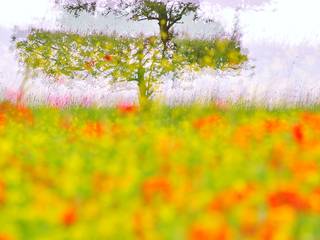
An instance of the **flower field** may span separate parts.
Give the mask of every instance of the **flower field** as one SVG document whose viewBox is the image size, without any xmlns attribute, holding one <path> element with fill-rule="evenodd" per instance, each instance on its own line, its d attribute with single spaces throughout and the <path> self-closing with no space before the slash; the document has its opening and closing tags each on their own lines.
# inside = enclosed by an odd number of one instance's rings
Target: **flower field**
<svg viewBox="0 0 320 240">
<path fill-rule="evenodd" d="M 256 108 L 204 106 L 180 107 L 170 108 L 156 105 L 143 109 L 130 105 L 120 105 L 114 109 L 76 108 L 62 109 L 43 107 L 31 109 L 2 102 L 0 109 L 0 240 L 31 239 L 84 239 L 192 239 L 196 240 L 215 239 L 261 239 L 265 240 L 320 239 L 320 181 L 319 170 L 320 148 L 320 112 L 316 109 L 296 109 L 268 110 Z"/>
</svg>

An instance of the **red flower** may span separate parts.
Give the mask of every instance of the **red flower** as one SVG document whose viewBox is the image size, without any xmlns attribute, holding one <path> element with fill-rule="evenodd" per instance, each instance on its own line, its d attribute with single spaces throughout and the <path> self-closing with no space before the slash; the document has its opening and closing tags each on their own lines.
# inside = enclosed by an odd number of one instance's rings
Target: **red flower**
<svg viewBox="0 0 320 240">
<path fill-rule="evenodd" d="M 76 222 L 77 218 L 76 210 L 73 208 L 69 208 L 71 209 L 68 209 L 63 213 L 62 220 L 63 225 L 67 226 L 67 227 L 72 225 Z"/>
<path fill-rule="evenodd" d="M 103 57 L 104 61 L 109 62 L 113 60 L 113 57 L 111 55 L 107 54 Z"/>
<path fill-rule="evenodd" d="M 302 126 L 300 124 L 296 124 L 298 125 L 293 126 L 292 133 L 294 139 L 298 144 L 302 144 L 304 140 L 304 135 Z"/>
<path fill-rule="evenodd" d="M 124 103 L 122 103 L 118 105 L 117 108 L 120 111 L 118 112 L 125 113 L 133 113 L 137 111 L 138 109 L 136 105 L 132 104 Z"/>
<path fill-rule="evenodd" d="M 271 194 L 268 198 L 268 205 L 273 208 L 281 207 L 285 206 L 290 207 L 296 210 L 301 211 L 305 211 L 309 209 L 310 205 L 308 201 L 295 191 L 283 190 L 285 191 L 277 191 Z"/>
</svg>

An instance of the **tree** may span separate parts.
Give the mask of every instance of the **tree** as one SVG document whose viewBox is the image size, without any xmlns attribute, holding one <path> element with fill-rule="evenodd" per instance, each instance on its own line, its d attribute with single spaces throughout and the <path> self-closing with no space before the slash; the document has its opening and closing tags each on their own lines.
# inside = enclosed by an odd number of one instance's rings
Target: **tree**
<svg viewBox="0 0 320 240">
<path fill-rule="evenodd" d="M 94 13 L 108 14 L 112 12 L 118 15 L 126 16 L 134 21 L 153 20 L 159 21 L 160 37 L 151 37 L 147 38 L 143 36 L 136 38 L 130 38 L 122 36 L 89 36 L 67 35 L 63 33 L 37 32 L 30 34 L 27 41 L 20 42 L 16 45 L 20 50 L 20 57 L 27 67 L 58 79 L 62 76 L 73 78 L 85 78 L 89 76 L 95 77 L 102 76 L 106 78 L 110 78 L 115 82 L 125 82 L 132 81 L 137 83 L 141 103 L 153 97 L 161 78 L 170 72 L 176 77 L 179 72 L 186 67 L 190 69 L 199 69 L 205 67 L 222 69 L 235 66 L 239 66 L 247 60 L 246 56 L 241 53 L 241 49 L 237 39 L 238 33 L 234 32 L 231 39 L 198 39 L 194 40 L 188 39 L 175 39 L 171 41 L 173 37 L 172 30 L 175 24 L 180 23 L 184 15 L 192 13 L 197 17 L 200 6 L 200 0 L 55 0 L 77 16 L 82 11 Z M 240 0 L 213 0 L 216 2 L 223 1 L 227 7 Z M 254 4 L 261 3 L 268 0 L 252 0 Z M 175 42 L 176 49 L 169 48 L 169 44 Z"/>
<path fill-rule="evenodd" d="M 100 35 L 102 34 L 82 36 L 76 34 L 60 32 L 49 32 L 38 30 L 33 30 L 28 36 L 26 40 L 17 42 L 17 47 L 21 61 L 25 64 L 26 70 L 32 71 L 31 73 L 35 76 L 39 74 L 44 74 L 52 80 L 56 80 L 65 77 L 69 79 L 87 79 L 88 77 L 109 79 L 112 83 L 131 82 L 136 82 L 139 90 L 139 97 L 141 102 L 145 102 L 153 96 L 163 76 L 170 72 L 176 72 L 189 63 L 181 54 L 172 54 L 173 50 L 167 52 L 173 56 L 169 58 L 162 58 L 161 38 L 154 36 L 146 38 L 142 36 L 133 38 L 114 35 Z"/>
</svg>

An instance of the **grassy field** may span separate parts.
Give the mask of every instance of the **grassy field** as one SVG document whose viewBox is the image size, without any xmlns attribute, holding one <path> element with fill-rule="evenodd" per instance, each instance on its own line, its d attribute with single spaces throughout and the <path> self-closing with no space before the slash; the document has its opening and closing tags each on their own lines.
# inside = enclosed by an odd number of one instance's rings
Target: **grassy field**
<svg viewBox="0 0 320 240">
<path fill-rule="evenodd" d="M 268 111 L 263 109 L 235 107 L 225 108 L 210 106 L 178 107 L 174 108 L 155 106 L 142 110 L 135 106 L 121 105 L 114 109 L 87 109 L 83 108 L 59 109 L 46 107 L 31 109 L 2 102 L 0 109 L 0 240 L 29 239 L 35 240 L 66 239 L 98 240 L 103 239 L 261 239 L 265 240 L 320 239 L 320 178 L 319 174 L 320 152 L 320 111 L 316 109 L 308 110 L 297 109 Z"/>
</svg>

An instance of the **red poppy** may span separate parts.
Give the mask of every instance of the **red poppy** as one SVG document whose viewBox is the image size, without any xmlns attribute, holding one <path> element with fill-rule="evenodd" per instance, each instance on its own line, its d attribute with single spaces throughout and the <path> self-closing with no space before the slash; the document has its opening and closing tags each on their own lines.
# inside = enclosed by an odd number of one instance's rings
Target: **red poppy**
<svg viewBox="0 0 320 240">
<path fill-rule="evenodd" d="M 306 198 L 303 197 L 298 193 L 294 191 L 286 190 L 282 191 L 277 191 L 269 195 L 268 200 L 267 199 L 269 207 L 275 208 L 285 206 L 290 207 L 296 210 L 300 211 L 304 211 L 310 209 L 310 205 Z"/>
<path fill-rule="evenodd" d="M 294 139 L 298 144 L 302 144 L 304 140 L 304 135 L 302 125 L 298 124 L 294 126 L 293 126 L 292 130 L 292 134 Z"/>
<path fill-rule="evenodd" d="M 76 210 L 73 208 L 69 208 L 71 209 L 67 209 L 63 214 L 62 217 L 62 221 L 63 225 L 67 226 L 67 227 L 72 225 L 76 222 L 77 218 Z"/>
<path fill-rule="evenodd" d="M 104 61 L 109 62 L 113 60 L 113 57 L 111 55 L 107 54 L 103 57 Z"/>
<path fill-rule="evenodd" d="M 117 105 L 117 110 L 118 108 L 119 112 L 124 113 L 133 113 L 137 111 L 138 109 L 136 105 L 128 103 L 120 103 L 122 104 Z"/>
</svg>

